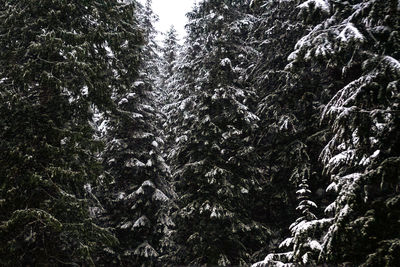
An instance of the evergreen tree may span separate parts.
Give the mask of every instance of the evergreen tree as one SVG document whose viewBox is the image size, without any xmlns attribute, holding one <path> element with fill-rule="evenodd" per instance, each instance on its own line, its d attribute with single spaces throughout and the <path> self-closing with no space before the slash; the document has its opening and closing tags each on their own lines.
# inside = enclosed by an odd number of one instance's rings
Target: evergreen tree
<svg viewBox="0 0 400 267">
<path fill-rule="evenodd" d="M 168 99 L 168 80 L 173 76 L 175 67 L 177 62 L 180 45 L 179 47 L 177 33 L 173 25 L 171 27 L 165 35 L 165 36 L 161 50 L 161 67 L 159 87 L 160 87 L 163 93 L 163 99 Z"/>
<path fill-rule="evenodd" d="M 327 211 L 331 222 L 328 230 L 323 237 L 323 244 L 320 260 L 333 263 L 347 261 L 368 266 L 391 266 L 400 260 L 399 233 L 392 230 L 398 227 L 399 220 L 398 191 L 400 167 L 399 162 L 399 109 L 398 111 L 400 70 L 399 39 L 400 15 L 397 1 L 365 1 L 361 3 L 356 2 L 352 3 L 332 3 L 332 24 L 324 27 L 322 31 L 331 34 L 334 39 L 328 39 L 333 48 L 329 57 L 335 67 L 342 68 L 343 83 L 323 110 L 322 116 L 331 122 L 333 135 L 322 152 L 321 158 L 325 165 L 325 172 L 331 176 L 331 185 L 327 188 L 338 195 Z"/>
<path fill-rule="evenodd" d="M 296 221 L 290 225 L 291 237 L 285 239 L 280 245 L 281 248 L 285 247 L 289 247 L 292 251 L 281 253 L 272 253 L 267 256 L 264 261 L 257 264 L 254 266 L 263 266 L 267 263 L 267 266 L 275 266 L 285 262 L 285 263 L 292 262 L 299 265 L 308 264 L 316 265 L 316 260 L 321 249 L 321 246 L 318 241 L 314 239 L 320 237 L 316 234 L 311 235 L 308 230 L 313 223 L 315 223 L 317 218 L 312 211 L 313 209 L 317 207 L 315 203 L 310 200 L 311 191 L 309 190 L 308 181 L 309 173 L 300 175 L 303 178 L 296 193 L 298 197 L 299 203 L 296 209 L 300 214 Z M 304 168 L 309 171 L 309 168 Z"/>
<path fill-rule="evenodd" d="M 289 62 L 288 58 L 298 40 L 309 31 L 307 23 L 309 15 L 302 13 L 298 7 L 302 1 L 295 0 L 291 1 L 267 0 L 253 3 L 253 9 L 259 21 L 252 34 L 253 41 L 258 51 L 253 60 L 255 64 L 250 68 L 249 79 L 257 90 L 259 99 L 256 113 L 260 119 L 257 135 L 257 150 L 260 157 L 259 165 L 266 180 L 262 204 L 266 210 L 265 215 L 274 229 L 275 238 L 267 249 L 269 253 L 281 251 L 278 240 L 288 234 L 287 230 L 292 222 L 296 220 L 296 189 L 306 180 L 312 195 L 310 197 L 316 200 L 321 200 L 321 194 L 316 196 L 315 192 L 320 192 L 326 182 L 322 174 L 322 164 L 318 162 L 319 153 L 323 146 L 322 141 L 327 133 L 325 125 L 319 125 L 321 98 L 321 92 L 318 86 L 327 74 L 299 69 L 294 71 L 287 67 Z M 312 19 L 321 19 L 324 14 L 318 13 Z M 314 66 L 314 71 L 318 71 L 318 66 Z M 317 208 L 316 215 L 321 213 Z M 285 209 L 280 208 L 285 205 Z"/>
<path fill-rule="evenodd" d="M 154 27 L 154 23 L 158 21 L 158 16 L 153 12 L 152 7 L 152 0 L 146 0 L 145 5 L 139 5 L 138 14 L 139 23 L 142 29 L 145 45 L 142 49 L 141 53 L 142 59 L 142 66 L 140 76 L 141 80 L 149 87 L 153 87 L 151 90 L 157 93 L 154 88 L 157 83 L 157 78 L 160 74 L 159 66 L 160 58 L 158 54 L 160 48 L 155 39 L 157 32 Z"/>
<path fill-rule="evenodd" d="M 124 266 L 147 266 L 156 265 L 167 252 L 169 229 L 173 224 L 169 216 L 169 209 L 172 205 L 172 200 L 174 193 L 169 184 L 169 172 L 159 149 L 160 143 L 156 126 L 157 114 L 154 103 L 154 71 L 152 62 L 149 58 L 153 53 L 151 40 L 149 34 L 149 29 L 144 28 L 144 45 L 142 49 L 137 49 L 138 43 L 124 50 L 125 55 L 137 56 L 140 62 L 134 61 L 130 58 L 121 59 L 127 65 L 127 73 L 119 76 L 118 81 L 126 84 L 125 90 L 114 92 L 114 98 L 117 108 L 107 122 L 107 145 L 103 156 L 105 168 L 112 182 L 111 185 L 106 185 L 101 194 L 101 198 L 105 204 L 106 212 L 102 215 L 103 219 L 108 226 L 113 228 L 120 243 L 115 263 Z M 150 21 L 142 15 L 150 13 L 149 0 L 144 12 L 140 10 L 142 18 L 138 23 L 142 28 L 147 25 L 142 21 Z M 137 21 L 130 21 L 131 25 Z"/>
<path fill-rule="evenodd" d="M 253 165 L 255 158 L 251 137 L 257 125 L 258 119 L 250 109 L 253 105 L 254 93 L 245 82 L 242 61 L 246 51 L 245 41 L 249 22 L 242 10 L 248 6 L 247 1 L 203 1 L 189 15 L 188 36 L 182 71 L 189 75 L 183 78 L 185 83 L 181 85 L 179 101 L 184 111 L 180 120 L 176 147 L 173 151 L 172 161 L 175 185 L 180 196 L 176 220 L 177 226 L 175 239 L 182 247 L 178 254 L 180 264 L 244 265 L 251 261 L 252 254 L 260 248 L 267 237 L 267 228 L 256 220 L 257 216 L 253 208 L 252 195 L 259 190 L 257 169 Z"/>
<path fill-rule="evenodd" d="M 70 2 L 44 0 L 39 3 L 32 1 L 1 1 L 0 16 L 0 90 L 1 139 L 0 168 L 0 222 L 0 259 L 1 265 L 93 265 L 101 255 L 101 249 L 116 243 L 115 238 L 107 231 L 95 225 L 89 215 L 84 189 L 86 183 L 96 183 L 101 172 L 100 165 L 94 154 L 101 148 L 99 143 L 94 141 L 92 122 L 94 109 L 107 110 L 111 105 L 111 88 L 114 84 L 113 71 L 124 71 L 118 68 L 118 61 L 107 47 L 124 41 L 126 12 L 131 9 L 131 5 L 122 5 L 114 1 L 98 1 Z"/>
<path fill-rule="evenodd" d="M 172 25 L 170 29 L 166 34 L 161 52 L 160 76 L 158 82 L 158 88 L 159 92 L 158 96 L 158 100 L 161 110 L 161 121 L 160 125 L 161 133 L 164 138 L 163 155 L 168 160 L 168 153 L 171 149 L 175 140 L 174 139 L 175 136 L 171 130 L 170 123 L 177 123 L 170 120 L 174 117 L 169 115 L 175 111 L 170 109 L 177 103 L 174 97 L 179 73 L 177 73 L 179 52 L 181 48 L 178 43 L 177 34 L 175 29 Z"/>
<path fill-rule="evenodd" d="M 399 170 L 398 104 L 399 54 L 398 45 L 399 10 L 397 1 L 313 1 L 309 0 L 298 5 L 305 22 L 312 26 L 311 31 L 298 41 L 293 52 L 289 57 L 290 63 L 287 68 L 293 73 L 311 74 L 316 70 L 320 70 L 331 75 L 322 75 L 323 79 L 316 84 L 322 92 L 318 98 L 322 104 L 320 116 L 323 123 L 329 122 L 331 134 L 327 135 L 328 139 L 321 154 L 321 159 L 325 167 L 324 174 L 332 180 L 326 191 L 336 194 L 334 201 L 325 208 L 326 215 L 319 219 L 312 220 L 303 227 L 303 235 L 315 238 L 314 247 L 321 251 L 312 260 L 322 263 L 339 264 L 345 262 L 366 266 L 394 266 L 400 257 L 399 250 L 398 233 L 393 231 L 398 223 L 399 208 L 397 203 Z M 308 240 L 303 240 L 293 251 L 295 256 L 307 244 Z M 320 24 L 310 18 L 320 17 Z M 266 259 L 265 264 L 271 263 Z"/>
</svg>

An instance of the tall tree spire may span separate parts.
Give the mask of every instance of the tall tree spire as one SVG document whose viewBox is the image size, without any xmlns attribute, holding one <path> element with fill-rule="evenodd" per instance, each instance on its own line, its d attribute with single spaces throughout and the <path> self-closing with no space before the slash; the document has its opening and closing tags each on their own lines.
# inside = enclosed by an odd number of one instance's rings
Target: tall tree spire
<svg viewBox="0 0 400 267">
<path fill-rule="evenodd" d="M 114 100 L 117 108 L 108 120 L 106 139 L 108 143 L 103 156 L 105 168 L 112 181 L 111 185 L 106 185 L 101 195 L 107 211 L 103 215 L 106 225 L 115 229 L 116 236 L 120 243 L 118 251 L 119 264 L 123 266 L 149 266 L 159 264 L 161 257 L 167 254 L 169 234 L 169 229 L 174 225 L 169 215 L 169 209 L 173 207 L 174 192 L 169 184 L 169 172 L 164 160 L 161 155 L 160 147 L 162 142 L 158 136 L 157 123 L 157 112 L 155 102 L 155 78 L 158 74 L 156 62 L 152 29 L 152 15 L 150 1 L 145 6 L 136 11 L 139 16 L 139 21 L 134 21 L 144 34 L 144 43 L 141 49 L 126 50 L 127 55 L 135 55 L 138 60 L 136 65 L 127 59 L 127 63 L 132 71 L 131 75 L 122 76 L 127 82 L 126 90 L 114 92 Z"/>
<path fill-rule="evenodd" d="M 177 231 L 175 237 L 178 243 L 186 245 L 177 253 L 181 253 L 180 264 L 243 265 L 250 262 L 252 254 L 258 250 L 267 236 L 267 230 L 264 225 L 254 219 L 251 196 L 258 190 L 257 171 L 252 164 L 255 157 L 250 137 L 257 126 L 258 119 L 251 110 L 254 93 L 244 83 L 242 62 L 237 55 L 245 53 L 244 40 L 248 24 L 242 9 L 246 6 L 240 1 L 203 1 L 189 16 L 188 41 L 191 46 L 187 48 L 185 57 L 188 67 L 193 71 L 186 80 L 187 84 L 181 85 L 187 90 L 186 99 L 182 102 L 185 106 L 180 133 L 184 135 L 177 137 L 178 144 L 173 153 L 172 162 L 177 191 L 182 195 L 179 201 L 180 209 L 177 213 Z"/>
<path fill-rule="evenodd" d="M 138 38 L 136 29 L 126 29 L 132 5 L 121 5 L 114 1 L 80 1 L 68 3 L 62 1 L 44 0 L 39 3 L 31 1 L 2 1 L 0 11 L 1 50 L 0 55 L 0 112 L 1 116 L 0 191 L 0 234 L 2 242 L 0 246 L 0 265 L 93 265 L 101 255 L 101 249 L 116 242 L 109 232 L 92 223 L 85 198 L 84 185 L 88 183 L 96 184 L 102 171 L 94 154 L 102 147 L 93 138 L 94 131 L 92 125 L 93 109 L 107 110 L 112 108 L 111 98 L 114 85 L 123 88 L 123 84 L 116 83 L 112 74 L 126 71 L 119 63 L 119 53 L 114 49 L 126 41 Z"/>
</svg>

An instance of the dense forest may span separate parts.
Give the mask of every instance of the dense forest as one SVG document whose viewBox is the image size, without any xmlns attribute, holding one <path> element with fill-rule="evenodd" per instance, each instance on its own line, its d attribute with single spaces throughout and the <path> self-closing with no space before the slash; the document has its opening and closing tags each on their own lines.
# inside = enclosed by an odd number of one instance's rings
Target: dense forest
<svg viewBox="0 0 400 267">
<path fill-rule="evenodd" d="M 400 266 L 400 0 L 199 0 L 188 14 L 187 35 L 182 45 L 173 26 L 165 35 L 162 43 L 156 42 L 157 32 L 154 27 L 158 15 L 153 13 L 151 0 L 142 3 L 136 0 L 0 0 L 0 266 L 246 266 Z"/>
</svg>

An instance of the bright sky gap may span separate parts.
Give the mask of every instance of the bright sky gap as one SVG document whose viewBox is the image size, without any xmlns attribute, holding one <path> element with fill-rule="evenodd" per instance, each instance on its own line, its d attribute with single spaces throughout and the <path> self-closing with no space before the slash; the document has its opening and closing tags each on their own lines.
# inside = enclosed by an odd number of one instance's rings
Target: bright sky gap
<svg viewBox="0 0 400 267">
<path fill-rule="evenodd" d="M 159 16 L 159 21 L 155 24 L 156 28 L 161 34 L 157 39 L 162 40 L 163 38 L 162 33 L 166 33 L 173 24 L 178 34 L 181 41 L 185 34 L 185 29 L 184 27 L 187 22 L 186 13 L 190 11 L 193 7 L 196 0 L 153 0 L 152 5 L 154 13 Z M 145 3 L 145 0 L 141 0 L 142 3 Z"/>
</svg>

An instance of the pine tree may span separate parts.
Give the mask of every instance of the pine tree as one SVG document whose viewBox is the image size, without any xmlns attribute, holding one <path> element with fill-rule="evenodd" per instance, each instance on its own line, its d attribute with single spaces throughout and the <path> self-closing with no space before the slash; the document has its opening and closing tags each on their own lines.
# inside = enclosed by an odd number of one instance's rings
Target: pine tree
<svg viewBox="0 0 400 267">
<path fill-rule="evenodd" d="M 171 125 L 176 122 L 171 120 L 173 116 L 168 116 L 176 111 L 172 110 L 176 103 L 174 97 L 178 79 L 177 75 L 178 61 L 179 53 L 181 48 L 178 43 L 177 34 L 175 29 L 172 25 L 170 29 L 166 34 L 161 51 L 161 55 L 160 76 L 157 85 L 159 92 L 158 97 L 158 101 L 161 111 L 161 121 L 160 125 L 161 133 L 164 138 L 163 155 L 168 160 L 168 154 L 173 145 L 175 136 L 171 130 Z"/>
<path fill-rule="evenodd" d="M 160 143 L 156 126 L 157 114 L 154 105 L 154 71 L 151 57 L 153 50 L 149 30 L 144 27 L 144 45 L 142 49 L 137 49 L 138 44 L 124 51 L 127 55 L 137 56 L 139 60 L 136 65 L 129 58 L 121 60 L 126 63 L 130 72 L 118 79 L 126 84 L 125 90 L 114 92 L 114 100 L 117 106 L 115 113 L 108 119 L 106 139 L 108 144 L 103 156 L 105 168 L 112 181 L 111 185 L 106 185 L 101 194 L 101 198 L 105 204 L 106 212 L 102 215 L 105 222 L 109 227 L 113 228 L 120 243 L 115 261 L 122 266 L 147 266 L 156 265 L 167 252 L 169 228 L 174 225 L 169 216 L 169 208 L 173 205 L 172 200 L 174 193 L 169 184 L 169 172 L 159 149 Z M 150 21 L 142 14 L 150 14 L 149 0 L 144 12 L 140 10 L 139 22 L 134 21 L 143 28 L 145 25 L 143 21 Z"/>
<path fill-rule="evenodd" d="M 337 197 L 330 207 L 332 223 L 323 239 L 323 249 L 320 257 L 320 261 L 338 262 L 347 261 L 368 266 L 395 265 L 400 258 L 399 236 L 397 232 L 390 230 L 398 227 L 399 218 L 398 191 L 400 167 L 399 162 L 399 111 L 398 107 L 399 97 L 399 41 L 400 14 L 397 1 L 366 1 L 362 3 L 332 3 L 332 8 L 337 14 L 332 13 L 333 23 L 322 30 L 334 34 L 335 39 L 329 39 L 334 48 L 331 54 L 332 64 L 341 64 L 344 83 L 325 107 L 321 116 L 331 122 L 333 135 L 320 155 L 325 165 L 325 172 L 331 176 L 332 184 L 327 188 L 337 192 Z"/>
<path fill-rule="evenodd" d="M 158 21 L 158 16 L 153 13 L 152 6 L 152 0 L 146 0 L 145 4 L 144 6 L 140 5 L 138 11 L 138 17 L 139 23 L 142 29 L 145 41 L 145 45 L 142 49 L 141 56 L 142 54 L 142 67 L 140 77 L 145 84 L 150 87 L 155 87 L 157 82 L 157 78 L 160 74 L 159 66 L 160 58 L 158 54 L 160 48 L 155 39 L 157 34 L 154 24 Z M 151 89 L 154 91 L 155 88 Z"/>
<path fill-rule="evenodd" d="M 313 195 L 309 196 L 317 201 L 322 199 L 316 192 L 321 192 L 326 179 L 321 174 L 323 165 L 318 161 L 319 153 L 323 146 L 322 142 L 327 134 L 326 125 L 319 125 L 321 93 L 318 86 L 325 76 L 318 72 L 311 72 L 300 69 L 293 70 L 287 67 L 290 62 L 288 58 L 299 39 L 309 31 L 309 27 L 303 17 L 309 17 L 298 7 L 302 1 L 295 0 L 291 1 L 270 0 L 253 2 L 253 10 L 259 21 L 252 34 L 252 39 L 258 52 L 253 60 L 255 64 L 250 67 L 249 78 L 258 93 L 257 115 L 260 119 L 257 135 L 257 151 L 260 156 L 259 166 L 263 171 L 263 175 L 266 179 L 263 201 L 266 210 L 265 215 L 274 230 L 274 240 L 266 249 L 268 253 L 284 251 L 279 241 L 286 235 L 294 235 L 294 231 L 286 232 L 292 222 L 301 218 L 296 218 L 296 189 L 305 179 Z M 320 209 L 315 209 L 316 215 L 321 214 Z M 317 18 L 324 17 L 319 12 Z M 314 71 L 319 70 L 316 65 Z"/>
<path fill-rule="evenodd" d="M 180 105 L 184 111 L 180 120 L 181 124 L 178 130 L 177 143 L 172 159 L 175 185 L 180 196 L 179 203 L 180 209 L 177 213 L 176 221 L 177 225 L 175 240 L 183 246 L 178 252 L 179 264 L 244 265 L 251 261 L 252 254 L 258 250 L 267 236 L 267 228 L 255 220 L 257 216 L 253 208 L 252 195 L 259 190 L 257 171 L 253 164 L 255 157 L 251 137 L 257 125 L 258 119 L 250 109 L 253 105 L 254 93 L 245 83 L 242 61 L 246 51 L 245 40 L 249 22 L 242 11 L 248 5 L 247 1 L 203 1 L 189 15 L 188 36 L 182 69 L 187 76 L 182 79 L 186 82 L 180 86 Z"/>
<path fill-rule="evenodd" d="M 171 83 L 174 76 L 180 49 L 180 45 L 178 43 L 178 38 L 177 33 L 173 25 L 165 35 L 165 37 L 163 41 L 163 45 L 160 50 L 161 51 L 161 55 L 160 74 L 158 84 L 160 91 L 159 101 L 164 105 L 162 106 L 169 104 L 172 98 L 170 94 L 171 94 L 172 87 Z"/>
<path fill-rule="evenodd" d="M 101 173 L 101 166 L 94 155 L 101 148 L 100 144 L 94 141 L 92 122 L 94 109 L 110 109 L 113 80 L 113 70 L 122 70 L 115 67 L 118 62 L 112 58 L 106 44 L 112 47 L 121 40 L 126 25 L 122 24 L 125 12 L 132 6 L 119 4 L 115 1 L 91 1 L 67 3 L 62 1 L 44 0 L 39 3 L 32 1 L 2 1 L 0 11 L 0 66 L 0 113 L 1 117 L 0 190 L 0 237 L 2 241 L 0 248 L 0 265 L 92 265 L 102 253 L 101 249 L 116 243 L 115 238 L 107 231 L 95 225 L 90 217 L 83 185 L 90 183 L 95 185 Z"/>
<path fill-rule="evenodd" d="M 296 209 L 300 214 L 296 221 L 290 225 L 291 237 L 287 238 L 280 244 L 280 248 L 290 248 L 290 252 L 278 253 L 272 253 L 268 255 L 263 262 L 259 262 L 254 266 L 278 266 L 285 263 L 293 263 L 301 265 L 305 265 L 309 264 L 316 265 L 319 253 L 321 250 L 321 246 L 318 239 L 319 235 L 318 234 L 310 235 L 309 228 L 313 226 L 317 219 L 312 210 L 318 206 L 310 199 L 311 190 L 310 192 L 308 182 L 309 173 L 308 173 L 301 174 L 302 180 L 296 193 L 299 203 Z M 305 167 L 305 169 L 309 172 L 309 168 Z M 317 240 L 314 239 L 316 236 Z"/>
<path fill-rule="evenodd" d="M 311 237 L 316 235 L 320 252 L 317 259 L 320 263 L 338 264 L 345 262 L 365 266 L 394 266 L 400 257 L 398 233 L 391 230 L 397 228 L 399 212 L 398 201 L 399 168 L 398 129 L 399 114 L 398 110 L 399 48 L 398 30 L 399 24 L 399 11 L 397 1 L 314 1 L 308 0 L 298 6 L 305 21 L 312 26 L 311 31 L 298 41 L 293 52 L 289 57 L 290 63 L 287 69 L 295 73 L 310 73 L 319 69 L 332 75 L 322 75 L 323 79 L 318 83 L 322 93 L 318 98 L 322 103 L 320 117 L 324 123 L 329 122 L 330 133 L 321 154 L 321 159 L 324 165 L 324 174 L 332 180 L 326 191 L 336 194 L 334 201 L 325 208 L 326 216 L 311 221 L 304 230 L 304 235 Z M 321 19 L 319 23 L 311 19 L 316 16 Z M 298 248 L 302 247 L 308 241 L 303 241 Z M 300 251 L 295 249 L 294 254 Z"/>
</svg>

